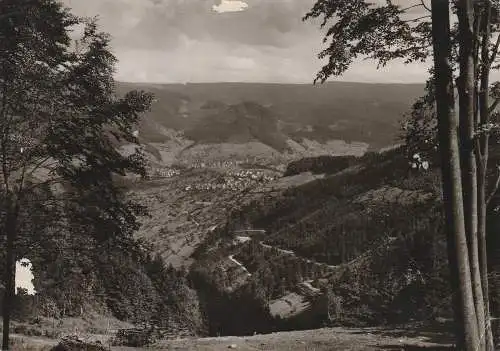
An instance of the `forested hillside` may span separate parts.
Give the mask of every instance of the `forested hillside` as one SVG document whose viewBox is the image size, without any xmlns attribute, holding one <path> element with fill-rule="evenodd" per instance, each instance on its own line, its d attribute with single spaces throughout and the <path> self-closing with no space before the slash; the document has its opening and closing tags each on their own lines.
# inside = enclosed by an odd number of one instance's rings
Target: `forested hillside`
<svg viewBox="0 0 500 351">
<path fill-rule="evenodd" d="M 429 320 L 439 317 L 451 318 L 451 305 L 446 248 L 441 209 L 440 174 L 437 162 L 433 162 L 429 170 L 411 168 L 404 147 L 379 154 L 368 154 L 351 163 L 339 160 L 346 168 L 331 175 L 285 191 L 272 197 L 264 197 L 249 204 L 233 214 L 226 226 L 214 234 L 198 252 L 198 262 L 192 270 L 199 276 L 211 277 L 206 282 L 228 295 L 234 288 L 238 291 L 249 290 L 272 315 L 280 299 L 294 305 L 295 312 L 278 311 L 290 322 L 273 323 L 273 328 L 315 327 L 323 323 L 354 324 L 404 323 L 414 319 Z M 234 258 L 242 267 L 233 267 L 234 274 L 224 273 L 228 255 Z M 307 313 L 322 304 L 323 308 L 317 309 L 315 317 L 307 322 Z M 489 216 L 491 223 L 497 222 L 496 212 L 491 211 Z M 496 242 L 492 236 L 490 248 L 492 252 L 496 250 Z M 332 167 L 323 161 L 325 173 Z M 263 230 L 245 232 L 242 228 Z M 491 286 L 497 286 L 493 278 Z M 491 295 L 496 300 L 496 291 Z"/>
<path fill-rule="evenodd" d="M 143 242 L 133 239 L 108 241 L 103 245 L 93 245 L 83 236 L 64 236 L 42 235 L 38 244 L 27 256 L 33 264 L 34 286 L 37 292 L 36 297 L 21 294 L 16 296 L 15 318 L 19 322 L 29 322 L 41 317 L 54 318 L 62 323 L 66 319 L 76 318 L 85 320 L 93 316 L 100 318 L 111 318 L 137 325 L 146 324 L 164 328 L 172 333 L 190 333 L 194 335 L 204 333 L 204 326 L 196 292 L 187 279 L 187 272 L 167 266 L 160 256 L 155 256 L 153 250 Z"/>
<path fill-rule="evenodd" d="M 392 144 L 399 129 L 400 116 L 407 111 L 414 99 L 422 94 L 424 86 L 420 84 L 376 84 L 341 82 L 330 82 L 323 85 L 301 84 L 217 83 L 195 84 L 148 84 L 120 82 L 117 86 L 118 92 L 133 89 L 142 89 L 154 93 L 157 99 L 147 120 L 154 121 L 164 127 L 184 131 L 215 113 L 223 114 L 226 109 L 236 106 L 244 107 L 241 103 L 250 102 L 267 111 L 275 118 L 283 121 L 282 130 L 294 139 L 306 138 L 323 142 L 336 139 L 350 141 L 367 142 L 374 150 Z"/>
</svg>

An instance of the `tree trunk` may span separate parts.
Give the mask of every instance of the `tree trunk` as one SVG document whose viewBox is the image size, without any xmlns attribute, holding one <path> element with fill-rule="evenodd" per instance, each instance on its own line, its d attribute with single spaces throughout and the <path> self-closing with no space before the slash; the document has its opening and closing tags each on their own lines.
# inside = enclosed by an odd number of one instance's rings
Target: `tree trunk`
<svg viewBox="0 0 500 351">
<path fill-rule="evenodd" d="M 6 250 L 5 274 L 4 276 L 5 288 L 2 314 L 3 318 L 3 327 L 2 350 L 4 351 L 9 350 L 9 334 L 11 311 L 15 296 L 15 263 L 16 261 L 14 244 L 16 237 L 16 213 L 12 211 L 13 207 L 8 202 L 7 207 L 7 217 L 5 225 L 5 232 L 7 237 Z"/>
<path fill-rule="evenodd" d="M 494 345 L 490 317 L 489 294 L 487 254 L 486 231 L 486 217 L 487 213 L 486 192 L 486 183 L 489 153 L 489 135 L 486 133 L 479 136 L 479 150 L 477 150 L 478 178 L 477 178 L 478 200 L 478 234 L 481 281 L 483 292 L 486 328 L 485 335 L 486 350 L 490 351 L 494 351 Z M 489 59 L 490 33 L 491 3 L 487 0 L 484 11 L 482 32 L 483 38 L 481 45 L 481 59 L 482 63 L 480 79 L 479 108 L 479 125 L 483 125 L 489 122 L 489 77 L 491 66 Z"/>
<path fill-rule="evenodd" d="M 490 316 L 489 292 L 488 275 L 486 233 L 486 217 L 487 213 L 486 196 L 486 170 L 480 169 L 478 173 L 478 215 L 479 221 L 478 229 L 479 249 L 481 280 L 483 292 L 485 314 L 485 334 L 486 350 L 490 351 L 494 351 L 493 338 Z"/>
<path fill-rule="evenodd" d="M 485 312 L 479 260 L 478 235 L 478 205 L 477 182 L 477 168 L 474 143 L 475 129 L 475 82 L 474 49 L 476 41 L 474 37 L 474 11 L 472 0 L 462 0 L 458 2 L 457 12 L 459 23 L 459 56 L 460 74 L 458 87 L 459 97 L 459 119 L 460 153 L 464 215 L 464 222 L 469 254 L 473 293 L 480 339 L 477 351 L 485 350 Z"/>
<path fill-rule="evenodd" d="M 436 97 L 442 176 L 442 183 L 445 212 L 449 262 L 451 274 L 451 282 L 453 291 L 458 293 L 454 294 L 454 304 L 457 327 L 457 344 L 459 348 L 468 351 L 475 351 L 479 341 L 477 318 L 475 310 L 470 272 L 468 249 L 465 230 L 461 175 L 460 170 L 460 161 L 457 130 L 457 121 L 454 112 L 454 95 L 451 62 L 451 45 L 449 16 L 450 12 L 448 0 L 432 0 L 432 30 L 434 57 Z"/>
</svg>

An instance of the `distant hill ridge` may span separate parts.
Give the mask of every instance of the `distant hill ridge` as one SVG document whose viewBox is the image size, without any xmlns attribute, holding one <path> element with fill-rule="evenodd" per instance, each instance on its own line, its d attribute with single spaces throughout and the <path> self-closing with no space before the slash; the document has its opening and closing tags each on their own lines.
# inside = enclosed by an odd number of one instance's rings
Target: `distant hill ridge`
<svg viewBox="0 0 500 351">
<path fill-rule="evenodd" d="M 243 143 L 247 142 L 258 141 L 270 146 L 274 149 L 281 152 L 288 148 L 286 141 L 287 136 L 278 129 L 277 119 L 270 109 L 251 101 L 245 101 L 240 103 L 228 106 L 208 116 L 197 125 L 191 129 L 187 130 L 184 135 L 188 138 L 198 143 L 202 142 L 207 143 L 221 143 L 228 142 Z"/>
<path fill-rule="evenodd" d="M 263 146 L 258 150 L 264 158 L 272 158 L 275 151 L 279 154 L 290 154 L 284 162 L 303 157 L 325 154 L 350 155 L 359 155 L 359 145 L 365 145 L 365 150 L 376 150 L 398 143 L 399 122 L 404 114 L 408 111 L 414 99 L 423 94 L 424 88 L 423 84 L 383 84 L 332 82 L 321 85 L 303 84 L 225 83 L 153 84 L 117 82 L 117 94 L 122 94 L 131 89 L 147 90 L 155 94 L 156 101 L 139 125 L 141 141 L 155 148 L 166 143 L 175 157 L 185 148 L 195 146 L 202 151 L 207 148 L 213 153 L 214 145 L 258 143 Z M 339 141 L 356 144 L 351 151 L 349 146 L 339 148 Z M 246 156 L 244 147 L 231 156 Z M 222 157 L 230 157 L 220 150 Z"/>
</svg>

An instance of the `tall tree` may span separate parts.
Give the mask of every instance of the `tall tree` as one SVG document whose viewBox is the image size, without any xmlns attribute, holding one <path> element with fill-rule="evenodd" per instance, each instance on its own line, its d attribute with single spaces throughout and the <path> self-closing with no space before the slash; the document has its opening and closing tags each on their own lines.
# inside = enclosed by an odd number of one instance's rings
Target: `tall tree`
<svg viewBox="0 0 500 351">
<path fill-rule="evenodd" d="M 479 345 L 479 325 L 474 303 L 466 231 L 466 223 L 471 226 L 473 220 L 464 221 L 464 203 L 462 197 L 462 178 L 460 163 L 459 146 L 457 131 L 458 125 L 454 110 L 454 98 L 453 77 L 451 63 L 451 53 L 452 47 L 450 35 L 449 8 L 447 1 L 437 0 L 432 0 L 432 31 L 434 59 L 436 99 L 441 160 L 443 191 L 449 260 L 453 279 L 453 290 L 458 289 L 459 303 L 460 308 L 455 312 L 460 324 L 460 333 L 463 339 L 458 341 L 459 345 L 467 350 L 473 350 Z M 466 94 L 461 95 L 460 114 L 466 114 L 469 102 Z M 466 196 L 464 200 L 469 200 Z"/>
<path fill-rule="evenodd" d="M 475 86 L 475 76 L 474 37 L 476 33 L 474 24 L 479 22 L 478 18 L 474 19 L 474 12 L 472 0 L 457 1 L 458 32 L 459 44 L 459 76 L 457 80 L 459 99 L 459 129 L 461 172 L 464 186 L 454 189 L 463 194 L 465 231 L 467 235 L 468 255 L 470 262 L 475 311 L 477 320 L 477 327 L 483 334 L 485 330 L 485 316 L 484 303 L 479 264 L 478 221 L 477 161 L 474 148 L 475 128 L 475 101 L 476 97 Z M 484 349 L 484 339 L 482 334 L 478 341 L 480 350 Z M 444 73 L 435 63 L 436 73 L 440 75 Z M 433 18 L 433 26 L 443 19 Z M 438 121 L 444 117 L 437 112 Z M 443 183 L 450 181 L 443 177 Z M 446 167 L 446 164 L 442 163 L 442 167 Z M 436 98 L 437 104 L 441 102 Z M 443 142 L 441 136 L 439 142 Z M 445 206 L 448 203 L 445 198 Z M 460 258 L 461 253 L 457 252 Z M 444 155 L 444 150 L 440 153 Z"/>
<path fill-rule="evenodd" d="M 476 6 L 477 16 L 477 24 L 474 37 L 479 36 L 482 40 L 476 42 L 475 65 L 476 86 L 475 93 L 477 97 L 477 105 L 475 109 L 475 140 L 474 151 L 476 155 L 478 174 L 477 178 L 478 224 L 478 234 L 481 281 L 483 293 L 486 324 L 485 337 L 487 350 L 494 349 L 490 315 L 487 250 L 486 245 L 486 226 L 487 208 L 492 197 L 497 190 L 500 178 L 500 173 L 488 195 L 487 190 L 487 181 L 489 154 L 489 145 L 492 122 L 495 118 L 494 111 L 498 102 L 498 96 L 493 104 L 490 104 L 490 74 L 500 46 L 500 35 L 498 35 L 498 3 L 494 8 L 491 1 L 485 1 L 482 6 Z M 491 46 L 492 28 L 496 28 L 497 34 L 496 43 Z"/>
<path fill-rule="evenodd" d="M 500 43 L 498 19 L 499 2 L 495 0 L 447 0 L 417 1 L 400 6 L 389 0 L 373 3 L 362 0 L 318 0 L 304 19 L 322 18 L 321 27 L 329 26 L 324 39 L 330 45 L 319 54 L 319 58 L 329 58 L 314 80 L 323 82 L 332 76 L 343 74 L 355 59 L 362 57 L 377 60 L 380 67 L 392 60 L 401 59 L 407 64 L 429 61 L 432 55 L 434 64 L 428 86 L 428 95 L 415 103 L 413 117 L 419 116 L 424 126 L 432 126 L 432 117 L 437 116 L 438 141 L 441 160 L 444 199 L 448 229 L 449 258 L 453 287 L 456 292 L 455 301 L 457 325 L 457 342 L 467 350 L 493 350 L 489 312 L 489 300 L 486 248 L 486 207 L 500 182 L 495 181 L 493 186 L 487 182 L 488 164 L 488 136 L 495 126 L 492 122 L 494 111 L 500 99 L 490 104 L 490 71 L 499 67 L 494 64 Z M 427 151 L 431 153 L 437 143 L 431 140 L 429 132 L 421 133 L 415 129 L 420 123 L 410 123 L 407 130 L 426 142 Z M 455 78 L 459 95 L 458 127 L 455 115 L 453 91 Z M 493 36 L 498 38 L 495 44 L 490 44 Z M 451 26 L 450 17 L 457 25 Z M 488 187 L 492 192 L 487 194 Z"/>
<path fill-rule="evenodd" d="M 149 108 L 152 96 L 141 92 L 131 92 L 122 98 L 115 96 L 113 74 L 115 60 L 109 48 L 109 36 L 98 31 L 96 22 L 75 17 L 56 0 L 3 0 L 0 5 L 0 196 L 4 201 L 4 217 L 1 223 L 6 245 L 5 295 L 3 305 L 3 350 L 9 350 L 10 305 L 14 295 L 15 266 L 23 241 L 28 241 L 33 233 L 21 231 L 20 214 L 27 201 L 36 201 L 48 211 L 47 216 L 60 208 L 65 218 L 72 219 L 58 221 L 61 226 L 68 223 L 85 228 L 93 240 L 104 243 L 109 237 L 128 236 L 138 227 L 136 216 L 144 213 L 144 208 L 125 199 L 113 181 L 113 174 L 137 173 L 144 174 L 143 154 L 139 151 L 128 157 L 123 156 L 115 149 L 112 138 L 123 139 L 131 143 L 138 142 L 131 132 L 141 113 Z M 76 48 L 69 32 L 76 26 L 84 26 L 84 32 Z M 46 189 L 47 197 L 31 196 L 40 189 Z M 85 233 L 74 229 L 72 233 Z"/>
</svg>

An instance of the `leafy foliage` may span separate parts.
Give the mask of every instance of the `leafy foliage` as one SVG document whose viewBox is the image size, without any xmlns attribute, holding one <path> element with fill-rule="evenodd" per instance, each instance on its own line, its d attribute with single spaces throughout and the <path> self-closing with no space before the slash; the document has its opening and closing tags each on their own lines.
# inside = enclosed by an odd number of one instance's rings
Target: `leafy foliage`
<svg viewBox="0 0 500 351">
<path fill-rule="evenodd" d="M 146 214 L 144 207 L 125 198 L 123 190 L 113 182 L 114 175 L 124 175 L 129 172 L 144 175 L 144 156 L 139 149 L 131 156 L 123 156 L 115 148 L 115 139 L 133 143 L 138 143 L 132 132 L 142 113 L 148 110 L 152 101 L 152 94 L 136 91 L 129 92 L 122 97 L 116 96 L 113 76 L 116 59 L 110 50 L 110 36 L 99 31 L 96 20 L 79 18 L 71 14 L 60 2 L 52 0 L 33 0 L 13 1 L 7 0 L 0 3 L 1 22 L 0 32 L 0 149 L 2 214 L 0 224 L 3 234 L 0 241 L 7 250 L 2 252 L 6 282 L 10 282 L 16 258 L 25 257 L 33 261 L 41 303 L 38 307 L 45 313 L 57 312 L 63 315 L 78 315 L 85 307 L 112 304 L 104 298 L 96 302 L 94 294 L 110 294 L 100 274 L 105 269 L 96 265 L 103 256 L 102 248 L 114 245 L 107 258 L 114 264 L 121 260 L 127 263 L 116 276 L 117 284 L 122 283 L 123 294 L 147 295 L 147 287 L 152 288 L 152 284 L 132 254 L 125 251 L 134 248 L 132 233 L 140 226 L 136 217 Z M 84 30 L 81 38 L 75 43 L 69 35 L 74 26 L 82 26 Z M 139 312 L 122 312 L 126 317 L 135 318 L 144 313 L 145 305 L 132 304 Z M 4 315 L 9 315 L 10 301 L 3 303 Z M 128 285 L 118 279 L 136 277 Z M 7 291 L 6 298 L 12 298 L 12 292 Z M 158 299 L 156 295 L 152 295 L 150 303 Z"/>
<path fill-rule="evenodd" d="M 152 99 L 150 94 L 139 92 L 131 92 L 119 99 L 114 95 L 113 67 L 116 60 L 109 49 L 109 36 L 98 31 L 96 21 L 79 19 L 71 14 L 55 1 L 26 1 L 15 11 L 10 9 L 10 2 L 1 3 L 9 18 L 0 29 L 0 35 L 10 38 L 2 43 L 3 47 L 0 59 L 4 68 L 0 76 L 2 86 L 3 116 L 1 128 L 2 141 L 3 188 L 21 208 L 31 192 L 48 185 L 53 192 L 49 198 L 37 200 L 52 202 L 53 206 L 64 206 L 66 214 L 73 210 L 82 223 L 93 223 L 97 229 L 105 219 L 109 227 L 113 221 L 115 229 L 108 230 L 109 234 L 120 232 L 127 233 L 136 228 L 135 216 L 141 214 L 140 207 L 123 199 L 112 182 L 112 174 L 128 172 L 144 173 L 143 156 L 139 153 L 127 158 L 120 155 L 113 146 L 107 131 L 111 130 L 115 136 L 133 142 L 132 127 L 138 120 L 140 114 L 148 109 Z M 85 29 L 76 51 L 71 49 L 72 43 L 68 34 L 73 25 L 84 25 Z M 63 195 L 53 187 L 57 184 L 63 185 L 66 191 Z"/>
<path fill-rule="evenodd" d="M 403 59 L 406 63 L 417 62 L 424 62 L 431 55 L 431 29 L 430 22 L 426 21 L 419 22 L 415 15 L 405 19 L 406 9 L 389 1 L 384 4 L 373 4 L 363 0 L 344 0 L 340 1 L 318 0 L 309 13 L 304 16 L 304 20 L 316 18 L 322 18 L 321 28 L 325 27 L 331 20 L 333 24 L 327 29 L 324 42 L 331 40 L 330 45 L 319 54 L 319 58 L 329 58 L 328 62 L 317 75 L 315 81 L 325 82 L 332 75 L 337 76 L 343 74 L 357 57 L 367 57 L 375 60 L 382 66 L 395 59 Z"/>
<path fill-rule="evenodd" d="M 23 309 L 29 308 L 27 316 L 39 315 L 58 318 L 86 316 L 90 313 L 110 314 L 119 319 L 135 323 L 147 323 L 174 331 L 182 329 L 195 333 L 204 333 L 204 326 L 196 294 L 187 278 L 187 273 L 165 266 L 161 258 L 152 256 L 150 248 L 137 240 L 114 240 L 99 244 L 80 235 L 69 234 L 65 236 L 46 235 L 40 247 L 30 254 L 33 263 L 34 283 L 37 294 L 36 300 L 32 307 L 23 302 Z"/>
<path fill-rule="evenodd" d="M 427 159 L 436 160 L 438 155 L 437 122 L 437 118 L 435 108 L 434 82 L 431 78 L 426 85 L 426 94 L 415 101 L 410 112 L 402 122 L 401 138 L 404 142 L 407 153 L 410 158 L 416 153 Z"/>
</svg>

